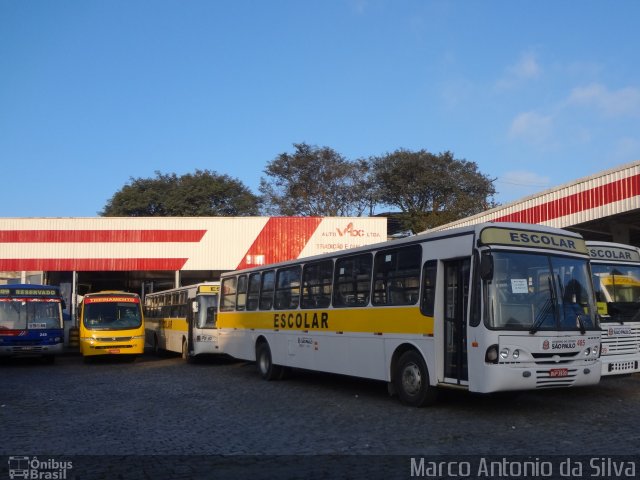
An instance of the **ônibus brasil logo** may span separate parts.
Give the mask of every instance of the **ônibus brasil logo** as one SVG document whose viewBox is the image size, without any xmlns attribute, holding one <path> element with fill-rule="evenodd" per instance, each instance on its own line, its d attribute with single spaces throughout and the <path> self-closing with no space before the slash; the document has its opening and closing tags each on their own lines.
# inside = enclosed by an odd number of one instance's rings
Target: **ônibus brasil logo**
<svg viewBox="0 0 640 480">
<path fill-rule="evenodd" d="M 9 479 L 20 479 L 57 480 L 64 480 L 68 478 L 68 471 L 74 467 L 71 461 L 61 461 L 49 458 L 45 460 L 40 460 L 36 457 L 22 456 L 10 456 L 8 460 L 9 474 Z"/>
</svg>

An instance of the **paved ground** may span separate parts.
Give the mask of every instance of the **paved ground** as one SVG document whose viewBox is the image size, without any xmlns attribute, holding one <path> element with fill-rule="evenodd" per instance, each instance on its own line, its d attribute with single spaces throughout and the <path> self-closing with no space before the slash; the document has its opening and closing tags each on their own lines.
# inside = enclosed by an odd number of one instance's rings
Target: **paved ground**
<svg viewBox="0 0 640 480">
<path fill-rule="evenodd" d="M 594 458 L 640 454 L 640 376 L 603 380 L 599 386 L 579 389 L 523 393 L 514 399 L 456 393 L 447 394 L 438 406 L 421 409 L 406 407 L 388 396 L 385 383 L 299 371 L 284 381 L 264 382 L 251 364 L 213 358 L 191 365 L 176 357 L 145 355 L 130 363 L 109 360 L 85 364 L 78 355 L 59 357 L 55 365 L 43 365 L 36 361 L 14 360 L 0 364 L 0 455 L 38 457 L 39 461 L 69 458 L 76 465 L 66 478 L 273 478 L 273 471 L 280 469 L 279 478 L 334 478 L 333 464 L 348 478 L 382 478 L 382 463 L 403 478 L 410 476 L 410 457 L 421 458 L 470 459 L 477 463 L 479 457 L 534 458 L 555 455 L 589 463 Z M 581 473 L 589 478 L 599 466 L 597 462 Z M 7 462 L 0 457 L 0 467 L 5 468 Z M 0 480 L 7 477 L 0 468 Z"/>
</svg>

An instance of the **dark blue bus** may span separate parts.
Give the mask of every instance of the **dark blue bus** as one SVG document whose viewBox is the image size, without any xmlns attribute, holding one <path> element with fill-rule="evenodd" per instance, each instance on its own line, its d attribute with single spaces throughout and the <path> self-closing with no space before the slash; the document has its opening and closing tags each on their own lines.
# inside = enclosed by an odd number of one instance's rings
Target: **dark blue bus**
<svg viewBox="0 0 640 480">
<path fill-rule="evenodd" d="M 64 337 L 63 314 L 64 303 L 59 287 L 46 285 L 18 284 L 0 285 L 0 356 L 41 356 L 48 362 L 53 362 L 56 354 L 63 352 Z"/>
</svg>

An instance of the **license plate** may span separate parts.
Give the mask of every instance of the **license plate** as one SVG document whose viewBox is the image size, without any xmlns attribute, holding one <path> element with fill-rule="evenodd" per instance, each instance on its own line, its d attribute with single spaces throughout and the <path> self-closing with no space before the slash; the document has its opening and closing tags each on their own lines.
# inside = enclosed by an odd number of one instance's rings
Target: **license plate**
<svg viewBox="0 0 640 480">
<path fill-rule="evenodd" d="M 559 368 L 555 369 L 550 369 L 549 374 L 550 377 L 564 377 L 568 376 L 568 369 L 566 368 Z"/>
<path fill-rule="evenodd" d="M 113 354 L 118 354 L 120 353 L 120 349 L 110 349 L 109 348 L 108 353 Z"/>
</svg>

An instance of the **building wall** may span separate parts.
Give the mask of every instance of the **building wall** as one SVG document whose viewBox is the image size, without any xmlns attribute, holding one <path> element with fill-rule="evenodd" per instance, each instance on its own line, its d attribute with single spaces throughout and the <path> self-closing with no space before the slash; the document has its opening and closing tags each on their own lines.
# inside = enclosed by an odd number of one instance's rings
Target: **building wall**
<svg viewBox="0 0 640 480">
<path fill-rule="evenodd" d="M 349 218 L 339 217 L 187 217 L 114 218 L 108 217 L 92 218 L 0 218 L 0 271 L 130 271 L 229 270 L 334 251 L 378 242 L 386 240 L 386 218 L 362 217 Z"/>
</svg>

